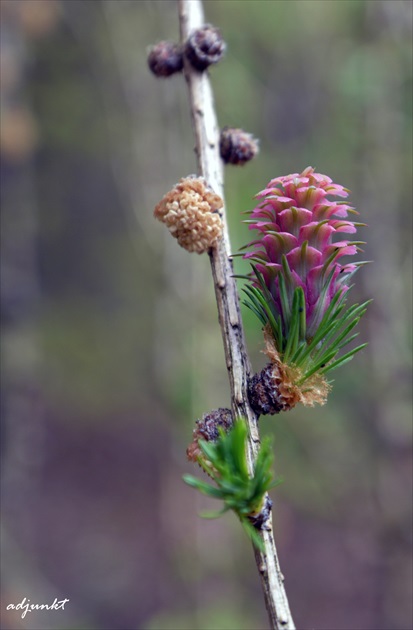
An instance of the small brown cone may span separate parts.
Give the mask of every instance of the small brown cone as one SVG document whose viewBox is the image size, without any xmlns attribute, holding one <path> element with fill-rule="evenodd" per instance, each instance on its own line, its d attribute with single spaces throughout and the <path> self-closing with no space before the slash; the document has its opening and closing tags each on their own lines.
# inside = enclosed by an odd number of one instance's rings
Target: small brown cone
<svg viewBox="0 0 413 630">
<path fill-rule="evenodd" d="M 210 442 L 217 442 L 219 435 L 219 428 L 222 428 L 227 433 L 233 425 L 233 418 L 231 410 L 226 408 L 220 408 L 202 416 L 202 420 L 197 420 L 195 429 L 193 431 L 193 440 L 186 450 L 188 460 L 197 463 L 200 457 L 205 459 L 205 457 L 199 445 L 199 440 L 201 439 Z"/>
</svg>

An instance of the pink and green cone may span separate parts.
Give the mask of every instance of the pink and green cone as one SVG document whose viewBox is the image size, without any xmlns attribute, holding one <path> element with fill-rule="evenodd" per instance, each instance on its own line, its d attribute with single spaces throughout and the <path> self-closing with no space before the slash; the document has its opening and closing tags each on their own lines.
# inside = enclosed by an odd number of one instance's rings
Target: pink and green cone
<svg viewBox="0 0 413 630">
<path fill-rule="evenodd" d="M 299 388 L 298 398 L 307 405 L 325 401 L 328 387 L 323 375 L 349 360 L 364 344 L 340 356 L 340 350 L 358 335 L 350 334 L 365 311 L 368 302 L 345 309 L 350 280 L 362 262 L 350 263 L 342 260 L 357 253 L 360 242 L 347 240 L 347 235 L 356 233 L 359 224 L 348 217 L 357 214 L 346 202 L 349 191 L 326 176 L 315 172 L 311 166 L 302 172 L 272 179 L 265 189 L 256 195 L 260 204 L 250 213 L 249 228 L 258 232 L 258 238 L 245 246 L 250 250 L 243 257 L 251 262 L 253 270 L 244 289 L 248 298 L 246 305 L 256 313 L 265 328 L 268 355 L 273 363 L 278 363 L 282 372 L 288 371 L 289 386 Z M 311 390 L 319 388 L 319 395 L 311 396 Z"/>
</svg>

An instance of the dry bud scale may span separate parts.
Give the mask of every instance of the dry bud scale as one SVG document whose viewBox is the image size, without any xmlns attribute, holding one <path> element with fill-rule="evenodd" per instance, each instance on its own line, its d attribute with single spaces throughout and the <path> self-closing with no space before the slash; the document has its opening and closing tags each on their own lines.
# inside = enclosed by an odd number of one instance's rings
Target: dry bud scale
<svg viewBox="0 0 413 630">
<path fill-rule="evenodd" d="M 271 180 L 265 189 L 258 193 L 259 204 L 250 212 L 249 228 L 258 231 L 258 238 L 247 244 L 248 251 L 243 257 L 252 263 L 252 271 L 244 288 L 247 298 L 245 304 L 257 315 L 264 327 L 266 350 L 270 362 L 259 375 L 255 375 L 250 382 L 250 402 L 258 414 L 273 413 L 290 409 L 300 402 L 306 405 L 325 402 L 330 387 L 325 374 L 348 361 L 367 344 L 363 344 L 336 358 L 339 351 L 358 335 L 351 333 L 366 309 L 368 302 L 346 308 L 346 299 L 350 280 L 362 262 L 342 264 L 341 257 L 357 254 L 361 242 L 344 239 L 333 241 L 334 235 L 354 234 L 360 225 L 347 217 L 357 212 L 342 199 L 347 199 L 349 191 L 308 166 L 301 174 L 296 173 Z"/>
<path fill-rule="evenodd" d="M 193 431 L 193 440 L 186 450 L 188 460 L 199 464 L 199 459 L 204 456 L 199 443 L 201 439 L 208 442 L 216 442 L 220 435 L 219 430 L 221 429 L 226 433 L 230 430 L 233 425 L 233 418 L 231 410 L 227 408 L 220 408 L 203 415 L 202 419 L 196 421 L 196 425 Z"/>
</svg>

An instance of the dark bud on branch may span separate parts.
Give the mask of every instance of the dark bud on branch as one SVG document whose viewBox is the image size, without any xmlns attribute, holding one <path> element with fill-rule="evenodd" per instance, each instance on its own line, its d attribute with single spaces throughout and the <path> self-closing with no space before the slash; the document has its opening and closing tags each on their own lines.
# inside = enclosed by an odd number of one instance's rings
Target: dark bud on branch
<svg viewBox="0 0 413 630">
<path fill-rule="evenodd" d="M 161 41 L 149 50 L 148 59 L 148 65 L 153 74 L 158 77 L 166 78 L 178 72 L 181 72 L 183 68 L 183 55 L 181 46 L 173 42 L 167 41 Z"/>
<path fill-rule="evenodd" d="M 233 425 L 233 418 L 231 410 L 226 408 L 221 408 L 212 411 L 208 414 L 203 415 L 202 419 L 196 421 L 196 426 L 193 432 L 193 440 L 187 449 L 187 456 L 189 461 L 197 462 L 199 456 L 204 457 L 199 445 L 200 439 L 210 442 L 216 442 L 219 437 L 219 428 L 221 428 L 227 433 Z"/>
<path fill-rule="evenodd" d="M 220 155 L 224 162 L 237 165 L 242 165 L 256 156 L 259 151 L 259 141 L 250 134 L 241 129 L 235 128 L 224 127 L 221 132 L 220 139 Z"/>
<path fill-rule="evenodd" d="M 185 46 L 185 53 L 187 58 L 193 67 L 199 71 L 203 71 L 209 66 L 218 62 L 224 54 L 226 47 L 225 43 L 218 28 L 214 27 L 210 24 L 206 24 L 192 33 L 188 39 Z"/>
<path fill-rule="evenodd" d="M 272 506 L 272 501 L 267 493 L 264 500 L 264 504 L 260 512 L 253 514 L 248 515 L 247 519 L 248 518 L 251 523 L 256 529 L 261 530 L 265 528 L 265 525 L 270 517 Z"/>
<path fill-rule="evenodd" d="M 277 384 L 274 378 L 274 366 L 270 362 L 261 372 L 256 374 L 251 377 L 248 383 L 248 391 L 249 401 L 253 410 L 259 415 L 273 415 L 278 413 L 284 409 L 284 402 L 278 391 Z"/>
</svg>

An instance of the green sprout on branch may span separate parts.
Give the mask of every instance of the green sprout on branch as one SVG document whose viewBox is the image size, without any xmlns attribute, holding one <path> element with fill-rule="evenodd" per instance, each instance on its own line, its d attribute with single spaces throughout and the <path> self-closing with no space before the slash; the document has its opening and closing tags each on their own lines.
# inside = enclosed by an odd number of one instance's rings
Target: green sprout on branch
<svg viewBox="0 0 413 630">
<path fill-rule="evenodd" d="M 218 440 L 214 443 L 199 439 L 199 446 L 204 454 L 197 459 L 200 465 L 216 484 L 215 486 L 188 474 L 183 477 L 186 483 L 206 495 L 224 501 L 224 506 L 221 510 L 201 514 L 205 518 L 216 518 L 232 509 L 237 515 L 247 534 L 252 540 L 256 547 L 263 551 L 263 544 L 257 530 L 259 526 L 252 524 L 263 522 L 257 517 L 265 507 L 265 499 L 267 491 L 281 482 L 279 479 L 274 481 L 272 470 L 273 457 L 270 437 L 263 440 L 258 453 L 253 476 L 249 476 L 246 455 L 247 426 L 244 419 L 239 418 L 228 433 L 220 428 Z"/>
</svg>

